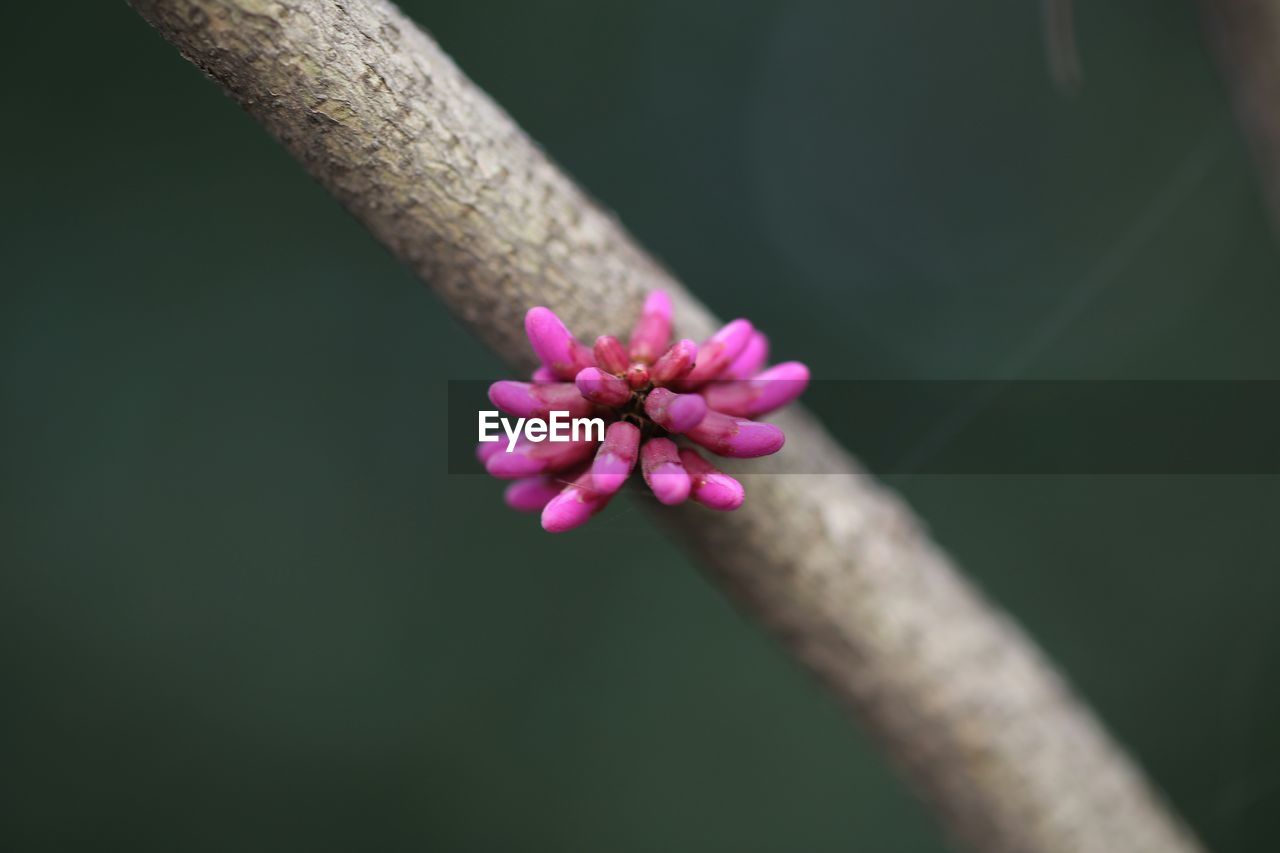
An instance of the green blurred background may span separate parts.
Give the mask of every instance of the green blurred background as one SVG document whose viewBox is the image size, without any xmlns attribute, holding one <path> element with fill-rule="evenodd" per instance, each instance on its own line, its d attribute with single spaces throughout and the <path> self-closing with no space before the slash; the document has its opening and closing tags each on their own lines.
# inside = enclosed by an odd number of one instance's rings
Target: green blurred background
<svg viewBox="0 0 1280 853">
<path fill-rule="evenodd" d="M 120 2 L 7 9 L 3 287 L 0 291 L 0 629 L 4 849 L 285 850 L 933 851 L 944 845 L 934 825 L 831 702 L 719 596 L 634 504 L 619 504 L 585 530 L 555 539 L 501 505 L 497 483 L 444 474 L 443 379 L 500 375 L 502 367 L 247 118 Z M 805 359 L 825 378 L 1277 378 L 1280 263 L 1251 171 L 1192 7 L 1163 0 L 1076 4 L 1086 82 L 1073 98 L 1047 79 L 1036 3 L 545 2 L 403 3 L 482 86 L 720 314 L 763 318 L 780 355 Z M 978 582 L 1030 628 L 1215 849 L 1268 850 L 1280 828 L 1280 664 L 1275 477 L 916 477 L 896 483 Z M 824 397 L 819 411 L 838 435 L 859 415 Z"/>
</svg>

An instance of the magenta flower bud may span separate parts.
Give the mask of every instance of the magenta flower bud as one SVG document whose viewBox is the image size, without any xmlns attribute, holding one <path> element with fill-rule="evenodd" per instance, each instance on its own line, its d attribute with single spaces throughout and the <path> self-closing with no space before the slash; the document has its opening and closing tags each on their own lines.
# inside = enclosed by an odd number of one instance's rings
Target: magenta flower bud
<svg viewBox="0 0 1280 853">
<path fill-rule="evenodd" d="M 754 329 L 750 322 L 744 319 L 738 319 L 727 324 L 698 349 L 698 358 L 694 367 L 676 386 L 685 389 L 690 389 L 704 382 L 718 377 L 720 373 L 742 353 L 752 336 Z"/>
<path fill-rule="evenodd" d="M 613 494 L 621 488 L 635 466 L 638 457 L 641 432 L 639 428 L 627 421 L 618 421 L 609 425 L 592 465 L 593 485 L 596 490 L 606 495 Z"/>
<path fill-rule="evenodd" d="M 650 382 L 650 372 L 647 366 L 639 363 L 634 363 L 626 371 L 625 378 L 629 386 L 633 389 L 638 390 L 647 386 Z"/>
<path fill-rule="evenodd" d="M 691 480 L 691 499 L 709 508 L 722 511 L 736 510 L 744 501 L 745 491 L 741 483 L 734 478 L 718 470 L 694 450 L 688 448 L 679 450 L 679 457 Z"/>
<path fill-rule="evenodd" d="M 580 394 L 588 400 L 606 406 L 617 407 L 628 401 L 631 396 L 631 390 L 627 382 L 618 377 L 594 367 L 586 367 L 576 375 L 575 383 Z"/>
<path fill-rule="evenodd" d="M 548 464 L 545 458 L 534 453 L 536 446 L 530 443 L 518 442 L 515 448 L 509 452 L 504 448 L 499 452 L 490 455 L 485 461 L 485 468 L 490 475 L 500 479 L 520 479 L 534 476 L 548 470 Z"/>
<path fill-rule="evenodd" d="M 582 396 L 574 383 L 557 383 L 535 384 L 503 379 L 490 385 L 488 396 L 492 403 L 500 409 L 517 417 L 546 419 L 551 411 L 567 411 L 571 417 L 587 417 L 592 411 L 592 404 Z"/>
<path fill-rule="evenodd" d="M 707 404 L 703 397 L 697 394 L 679 394 L 664 388 L 654 388 L 647 396 L 644 406 L 646 414 L 657 424 L 672 433 L 684 433 L 698 425 L 707 413 Z"/>
<path fill-rule="evenodd" d="M 563 488 L 558 495 L 551 499 L 543 509 L 541 517 L 542 527 L 549 532 L 555 533 L 564 532 L 582 525 L 607 504 L 611 496 L 602 493 L 592 488 L 592 474 L 588 471 Z"/>
<path fill-rule="evenodd" d="M 630 364 L 626 351 L 618 339 L 609 335 L 597 337 L 593 348 L 593 352 L 597 365 L 607 372 L 619 376 L 623 376 Z"/>
<path fill-rule="evenodd" d="M 518 479 L 558 471 L 589 458 L 595 451 L 597 444 L 591 441 L 563 442 L 532 442 L 521 436 L 511 451 L 507 451 L 504 443 L 501 452 L 494 453 L 485 460 L 486 472 L 499 479 Z"/>
<path fill-rule="evenodd" d="M 644 304 L 641 315 L 634 328 L 629 345 L 630 359 L 647 364 L 653 363 L 667 347 L 670 338 L 673 308 L 669 297 L 664 291 L 656 290 L 649 294 Z"/>
<path fill-rule="evenodd" d="M 567 442 L 530 440 L 526 434 L 480 443 L 476 455 L 492 476 L 513 481 L 504 492 L 505 503 L 522 512 L 541 511 L 542 527 L 555 533 L 584 524 L 622 488 L 636 466 L 658 501 L 673 505 L 690 498 L 710 508 L 725 511 L 736 509 L 745 499 L 742 484 L 707 461 L 700 451 L 679 448 L 672 438 L 682 435 L 717 454 L 735 457 L 760 457 L 780 450 L 786 438 L 778 427 L 750 419 L 789 403 L 805 389 L 810 377 L 806 366 L 793 361 L 765 369 L 769 341 L 746 320 L 733 320 L 700 346 L 686 339 L 671 345 L 672 302 L 663 291 L 649 293 L 627 346 L 613 336 L 599 336 L 591 348 L 583 347 L 551 310 L 540 306 L 526 313 L 526 331 L 542 366 L 533 372 L 530 382 L 501 381 L 489 386 L 489 398 L 496 407 L 516 417 L 548 421 L 552 412 L 567 412 L 572 418 L 599 417 L 606 423 L 604 438 Z"/>
<path fill-rule="evenodd" d="M 808 368 L 800 362 L 785 362 L 760 373 L 754 379 L 739 381 L 708 383 L 701 391 L 711 409 L 730 415 L 752 417 L 770 413 L 795 399 L 806 389 L 810 376 Z"/>
<path fill-rule="evenodd" d="M 545 366 L 559 379 L 572 380 L 580 370 L 595 364 L 592 352 L 578 342 L 555 313 L 547 308 L 539 306 L 528 310 L 525 322 L 526 333 L 534 351 Z"/>
<path fill-rule="evenodd" d="M 653 367 L 652 378 L 654 384 L 661 386 L 667 385 L 686 376 L 694 367 L 698 353 L 697 345 L 692 340 L 684 339 L 675 344 L 660 357 Z"/>
<path fill-rule="evenodd" d="M 785 436 L 781 429 L 773 425 L 730 416 L 710 409 L 702 421 L 694 428 L 684 433 L 692 440 L 721 456 L 740 458 L 752 458 L 769 455 L 779 450 L 784 444 Z"/>
<path fill-rule="evenodd" d="M 690 477 L 680 462 L 677 445 L 671 440 L 666 438 L 654 438 L 647 441 L 641 449 L 640 458 L 643 477 L 659 501 L 664 504 L 671 505 L 680 503 L 687 499 L 691 486 Z"/>
<path fill-rule="evenodd" d="M 564 483 L 556 478 L 548 475 L 539 475 L 534 477 L 516 480 L 510 483 L 504 491 L 504 500 L 509 507 L 522 512 L 536 512 L 542 510 L 564 487 Z"/>
<path fill-rule="evenodd" d="M 724 369 L 718 378 L 726 380 L 748 379 L 754 377 L 762 368 L 768 357 L 769 345 L 767 337 L 759 331 L 755 331 L 741 353 Z"/>
</svg>

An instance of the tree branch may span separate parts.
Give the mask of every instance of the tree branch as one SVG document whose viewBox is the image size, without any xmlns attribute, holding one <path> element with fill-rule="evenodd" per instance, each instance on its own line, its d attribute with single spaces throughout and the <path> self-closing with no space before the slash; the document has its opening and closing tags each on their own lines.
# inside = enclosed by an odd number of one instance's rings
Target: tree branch
<svg viewBox="0 0 1280 853">
<path fill-rule="evenodd" d="M 959 840 L 992 851 L 1175 851 L 1196 849 L 1196 843 L 1023 633 L 979 596 L 927 537 L 907 507 L 872 481 L 811 417 L 796 407 L 778 419 L 790 437 L 781 457 L 762 461 L 746 504 L 738 512 L 663 511 L 725 591 L 769 628 L 869 729 Z M 586 197 L 428 37 L 386 0 L 133 0 L 133 6 L 187 57 L 227 90 L 383 243 L 420 276 L 479 337 L 513 365 L 531 366 L 521 320 L 529 306 L 548 304 L 583 334 L 621 333 L 650 289 L 662 287 L 674 294 L 679 334 L 701 339 L 717 325 L 706 309 L 634 243 L 617 221 Z M 775 472 L 819 470 L 828 475 L 787 475 Z"/>
</svg>

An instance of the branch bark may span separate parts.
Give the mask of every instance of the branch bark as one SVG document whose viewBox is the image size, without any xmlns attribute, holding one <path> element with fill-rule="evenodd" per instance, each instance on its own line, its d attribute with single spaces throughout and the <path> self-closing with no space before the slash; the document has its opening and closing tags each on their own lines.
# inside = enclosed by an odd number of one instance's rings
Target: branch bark
<svg viewBox="0 0 1280 853">
<path fill-rule="evenodd" d="M 777 419 L 789 434 L 784 452 L 758 466 L 746 505 L 736 513 L 666 512 L 665 516 L 723 589 L 761 622 L 864 723 L 959 841 L 991 851 L 1176 851 L 1197 849 L 1196 842 L 1026 636 L 967 583 L 903 504 L 869 478 L 808 413 L 796 408 Z M 395 255 L 415 271 L 474 332 L 511 364 L 528 367 L 532 358 L 522 334 L 523 313 L 534 304 L 548 304 L 582 334 L 621 333 L 650 289 L 662 287 L 674 294 L 680 335 L 700 339 L 718 325 L 708 311 L 637 245 L 614 218 L 586 197 L 426 35 L 386 0 L 131 0 L 137 11 L 256 118 Z M 788 475 L 776 472 L 819 470 L 829 474 Z"/>
<path fill-rule="evenodd" d="M 1200 0 L 1218 60 L 1232 93 L 1236 112 L 1260 173 L 1264 192 L 1269 203 L 1273 225 L 1280 230 L 1280 0 Z"/>
</svg>

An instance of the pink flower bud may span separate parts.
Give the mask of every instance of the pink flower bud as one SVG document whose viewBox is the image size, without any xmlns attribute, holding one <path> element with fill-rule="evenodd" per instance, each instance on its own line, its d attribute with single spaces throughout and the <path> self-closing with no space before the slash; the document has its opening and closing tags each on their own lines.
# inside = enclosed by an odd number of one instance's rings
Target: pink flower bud
<svg viewBox="0 0 1280 853">
<path fill-rule="evenodd" d="M 720 456 L 761 457 L 781 449 L 786 438 L 778 427 L 749 419 L 787 404 L 802 392 L 809 380 L 808 368 L 794 361 L 765 370 L 769 341 L 742 318 L 726 325 L 700 346 L 687 339 L 670 346 L 673 305 L 666 293 L 651 291 L 626 347 L 614 336 L 600 336 L 590 349 L 578 342 L 554 312 L 540 306 L 526 314 L 526 331 L 542 366 L 534 371 L 531 382 L 494 382 L 488 397 L 500 410 L 519 417 L 549 420 L 552 412 L 568 412 L 572 418 L 598 416 L 609 422 L 603 441 L 535 442 L 524 436 L 480 444 L 476 454 L 492 476 L 513 480 L 503 495 L 510 506 L 523 511 L 541 510 L 542 526 L 557 533 L 579 526 L 604 507 L 638 465 L 652 493 L 664 504 L 677 504 L 689 498 L 715 510 L 734 510 L 744 501 L 743 485 L 708 462 L 698 450 L 679 448 L 671 437 L 683 435 Z"/>
<path fill-rule="evenodd" d="M 683 502 L 689 495 L 691 484 L 689 476 L 680 462 L 677 446 L 672 440 L 665 438 L 653 438 L 644 443 L 640 455 L 642 472 L 645 480 L 659 501 L 670 506 Z"/>
<path fill-rule="evenodd" d="M 609 425 L 605 434 L 605 438 L 596 454 L 592 467 L 593 484 L 595 489 L 603 494 L 612 494 L 620 489 L 635 466 L 638 457 L 641 432 L 639 428 L 629 422 L 618 421 Z"/>
<path fill-rule="evenodd" d="M 748 417 L 763 415 L 780 408 L 798 397 L 806 388 L 810 377 L 808 368 L 800 362 L 785 362 L 760 373 L 754 379 L 725 382 L 713 381 L 704 386 L 701 391 L 710 408 L 725 414 Z"/>
<path fill-rule="evenodd" d="M 750 340 L 754 330 L 750 322 L 744 319 L 738 319 L 727 324 L 698 349 L 698 358 L 694 368 L 676 385 L 683 390 L 691 389 L 704 382 L 718 377 L 721 372 L 742 353 Z"/>
<path fill-rule="evenodd" d="M 564 532 L 582 525 L 607 504 L 611 496 L 602 493 L 592 488 L 592 474 L 588 471 L 563 488 L 560 493 L 549 501 L 543 509 L 541 517 L 542 527 L 549 532 L 555 533 Z"/>
<path fill-rule="evenodd" d="M 609 373 L 619 376 L 624 374 L 630 363 L 626 351 L 619 340 L 613 336 L 605 335 L 597 338 L 593 347 L 593 351 L 596 362 L 599 367 Z"/>
<path fill-rule="evenodd" d="M 684 433 L 692 440 L 719 455 L 738 458 L 751 458 L 769 455 L 779 450 L 784 445 L 785 435 L 778 427 L 768 424 L 730 416 L 713 410 L 709 410 L 698 426 Z"/>
<path fill-rule="evenodd" d="M 673 345 L 653 366 L 652 377 L 654 384 L 661 386 L 667 385 L 686 376 L 694 367 L 698 353 L 697 345 L 693 341 L 685 339 Z"/>
<path fill-rule="evenodd" d="M 764 365 L 768 357 L 769 345 L 767 337 L 759 331 L 755 331 L 742 351 L 724 370 L 718 378 L 727 380 L 746 379 L 754 377 Z"/>
<path fill-rule="evenodd" d="M 667 347 L 671 332 L 672 306 L 669 296 L 663 291 L 655 290 L 649 294 L 644 304 L 641 315 L 634 328 L 629 345 L 630 359 L 647 364 L 652 363 Z"/>
<path fill-rule="evenodd" d="M 634 390 L 638 390 L 648 385 L 650 381 L 650 372 L 647 366 L 639 363 L 633 363 L 626 371 L 625 378 L 629 386 Z"/>
<path fill-rule="evenodd" d="M 688 448 L 679 450 L 679 457 L 691 480 L 691 499 L 714 510 L 727 511 L 735 510 L 744 502 L 745 490 L 739 481 L 715 468 L 694 450 Z"/>
<path fill-rule="evenodd" d="M 566 411 L 573 417 L 587 417 L 592 411 L 592 404 L 582 396 L 574 383 L 557 383 L 536 384 L 507 380 L 494 382 L 490 387 L 488 395 L 492 403 L 500 409 L 517 417 L 546 419 L 551 411 Z"/>
<path fill-rule="evenodd" d="M 697 394 L 679 394 L 664 388 L 654 388 L 647 396 L 644 406 L 646 414 L 657 424 L 672 433 L 684 433 L 698 425 L 707 413 L 707 406 L 703 397 Z"/>
<path fill-rule="evenodd" d="M 508 485 L 504 492 L 504 499 L 507 505 L 519 512 L 538 512 L 564 488 L 564 482 L 546 474 L 533 477 L 516 480 Z"/>
<path fill-rule="evenodd" d="M 631 398 L 631 390 L 627 382 L 618 377 L 594 367 L 583 368 L 576 376 L 575 382 L 580 395 L 593 402 L 607 406 L 620 406 Z"/>
<path fill-rule="evenodd" d="M 500 479 L 516 479 L 558 471 L 589 458 L 596 449 L 597 443 L 592 441 L 562 442 L 532 442 L 521 436 L 509 453 L 504 442 L 501 451 L 491 454 L 485 461 L 486 470 L 490 475 Z"/>
<path fill-rule="evenodd" d="M 534 351 L 545 366 L 559 379 L 572 380 L 580 370 L 595 364 L 592 352 L 578 342 L 555 313 L 547 308 L 539 306 L 530 309 L 526 316 L 525 325 L 527 335 Z"/>
</svg>

